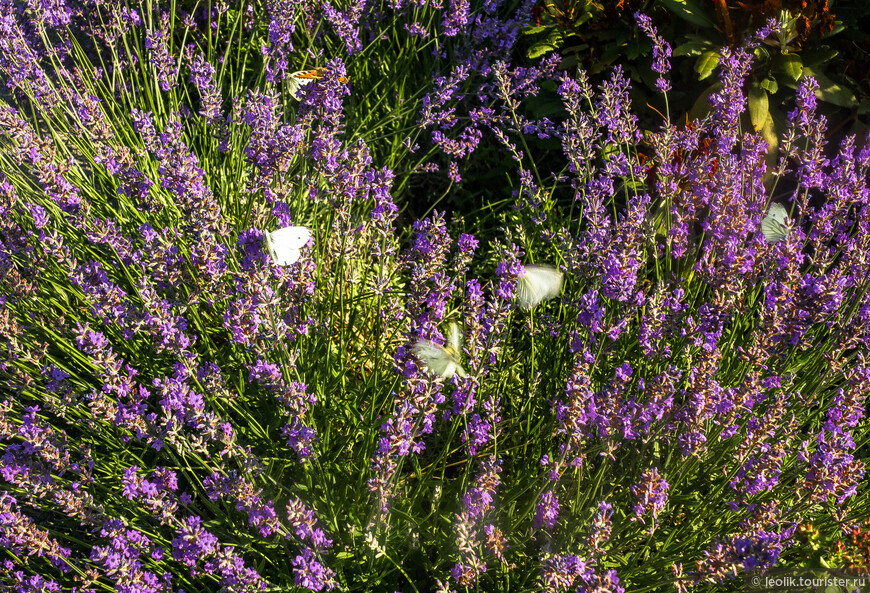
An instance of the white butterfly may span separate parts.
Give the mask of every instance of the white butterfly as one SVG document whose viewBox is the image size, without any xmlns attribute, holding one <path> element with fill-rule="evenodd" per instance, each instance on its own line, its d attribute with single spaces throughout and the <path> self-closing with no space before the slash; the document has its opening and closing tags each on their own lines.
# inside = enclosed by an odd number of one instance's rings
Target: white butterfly
<svg viewBox="0 0 870 593">
<path fill-rule="evenodd" d="M 785 207 L 778 203 L 772 203 L 770 207 L 767 216 L 761 221 L 761 230 L 767 242 L 771 244 L 777 243 L 785 238 L 788 234 L 788 230 L 787 226 L 789 222 Z"/>
<path fill-rule="evenodd" d="M 522 308 L 528 310 L 545 300 L 556 297 L 561 293 L 563 282 L 563 273 L 555 268 L 550 266 L 524 265 L 522 276 L 518 279 L 517 288 L 517 301 Z"/>
<path fill-rule="evenodd" d="M 448 342 L 443 346 L 428 340 L 418 340 L 414 346 L 414 351 L 417 357 L 434 373 L 444 378 L 449 378 L 456 374 L 463 378 L 468 376 L 460 363 L 461 357 L 461 347 L 462 339 L 459 328 L 455 323 L 450 323 Z"/>
<path fill-rule="evenodd" d="M 286 80 L 288 84 L 290 95 L 295 99 L 300 100 L 301 96 L 300 92 L 303 86 L 307 85 L 313 81 L 323 77 L 323 69 L 317 68 L 319 69 L 306 70 L 294 72 L 289 75 Z"/>
<path fill-rule="evenodd" d="M 271 232 L 266 232 L 266 241 L 269 252 L 275 264 L 282 266 L 290 265 L 299 259 L 302 249 L 311 237 L 311 231 L 305 227 L 294 227 L 281 228 Z"/>
</svg>

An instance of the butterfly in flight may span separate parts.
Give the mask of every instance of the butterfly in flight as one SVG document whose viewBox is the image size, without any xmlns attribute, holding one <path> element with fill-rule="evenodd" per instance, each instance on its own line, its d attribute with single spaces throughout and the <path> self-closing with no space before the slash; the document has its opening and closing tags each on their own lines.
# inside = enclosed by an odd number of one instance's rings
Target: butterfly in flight
<svg viewBox="0 0 870 593">
<path fill-rule="evenodd" d="M 463 378 L 467 375 L 461 364 L 461 355 L 462 339 L 459 327 L 454 323 L 450 323 L 449 332 L 447 343 L 443 346 L 428 340 L 418 340 L 414 346 L 414 352 L 427 368 L 440 377 L 449 378 L 456 374 Z"/>
<path fill-rule="evenodd" d="M 518 279 L 516 300 L 522 308 L 528 310 L 545 300 L 558 296 L 562 290 L 564 274 L 553 266 L 541 265 L 529 265 L 523 267 L 523 275 Z"/>
</svg>

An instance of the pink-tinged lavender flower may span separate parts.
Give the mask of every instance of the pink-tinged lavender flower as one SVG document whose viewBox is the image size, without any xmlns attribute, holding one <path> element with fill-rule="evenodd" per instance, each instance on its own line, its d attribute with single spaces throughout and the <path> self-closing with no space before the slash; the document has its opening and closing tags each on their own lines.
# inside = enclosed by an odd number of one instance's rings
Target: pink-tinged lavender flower
<svg viewBox="0 0 870 593">
<path fill-rule="evenodd" d="M 475 455 L 492 440 L 492 425 L 478 414 L 474 414 L 468 421 L 468 425 L 463 435 L 463 440 L 468 448 L 469 455 Z"/>
<path fill-rule="evenodd" d="M 631 114 L 629 92 L 630 82 L 625 77 L 621 67 L 617 66 L 614 70 L 610 80 L 603 82 L 600 88 L 600 97 L 595 105 L 596 111 L 596 123 L 604 128 L 607 133 L 604 141 L 607 145 L 613 143 L 620 144 L 634 145 L 639 142 L 641 135 L 637 127 L 637 117 Z"/>
<path fill-rule="evenodd" d="M 93 390 L 89 395 L 89 411 L 95 419 L 100 418 L 129 430 L 140 439 L 151 432 L 142 415 L 142 402 L 150 396 L 149 392 L 134 379 L 138 371 L 122 360 L 112 349 L 104 333 L 92 331 L 89 324 L 76 326 L 76 343 L 81 351 L 89 355 L 103 384 L 101 391 Z M 163 445 L 150 439 L 152 445 L 158 448 Z M 107 396 L 112 394 L 117 396 L 115 402 Z"/>
<path fill-rule="evenodd" d="M 159 353 L 168 351 L 181 355 L 196 341 L 196 336 L 188 336 L 185 331 L 188 327 L 186 319 L 180 316 L 171 314 L 173 309 L 168 300 L 159 298 L 158 294 L 154 286 L 149 283 L 147 277 L 141 277 L 137 292 L 142 301 L 142 305 L 140 313 L 142 323 L 141 327 L 151 334 L 155 351 Z"/>
<path fill-rule="evenodd" d="M 317 550 L 325 550 L 332 547 L 332 540 L 327 537 L 325 532 L 319 527 L 319 523 L 314 510 L 309 508 L 298 498 L 293 498 L 287 501 L 286 509 L 287 515 L 287 519 L 295 534 L 303 544 L 311 546 Z M 290 533 L 286 537 L 291 538 Z"/>
<path fill-rule="evenodd" d="M 297 587 L 304 587 L 313 591 L 331 590 L 337 586 L 337 582 L 335 579 L 335 572 L 325 566 L 319 561 L 314 552 L 306 547 L 301 554 L 296 556 L 292 561 L 294 578 Z"/>
<path fill-rule="evenodd" d="M 26 575 L 20 571 L 14 571 L 10 574 L 14 582 L 14 588 L 10 586 L 9 591 L 16 593 L 58 593 L 62 590 L 60 585 L 52 578 L 39 575 Z"/>
<path fill-rule="evenodd" d="M 810 441 L 803 441 L 798 457 L 808 465 L 805 481 L 800 486 L 804 496 L 815 503 L 833 499 L 841 506 L 847 498 L 854 496 L 866 472 L 866 464 L 851 453 L 857 448 L 851 431 L 865 416 L 865 403 L 870 383 L 870 368 L 862 360 L 860 365 L 848 373 L 848 389 L 839 389 L 832 406 L 827 410 L 823 427 L 814 439 L 815 450 L 810 451 Z"/>
<path fill-rule="evenodd" d="M 433 82 L 434 92 L 425 95 L 422 101 L 423 106 L 418 124 L 422 127 L 437 125 L 443 130 L 452 127 L 456 121 L 455 108 L 447 106 L 454 98 L 460 86 L 471 74 L 469 67 L 461 64 L 455 67 L 449 78 L 437 77 Z M 463 96 L 459 95 L 457 99 Z"/>
<path fill-rule="evenodd" d="M 551 556 L 545 560 L 541 575 L 543 590 L 548 593 L 556 593 L 574 588 L 577 579 L 589 579 L 594 573 L 594 569 L 579 557 L 575 555 L 564 554 Z"/>
<path fill-rule="evenodd" d="M 335 6 L 330 2 L 324 2 L 321 7 L 324 16 L 338 36 L 344 43 L 348 55 L 352 55 L 362 50 L 362 44 L 359 35 L 360 20 L 367 7 L 367 0 L 353 0 L 352 2 L 343 4 L 348 7 L 343 10 Z"/>
<path fill-rule="evenodd" d="M 287 518 L 296 536 L 304 547 L 301 554 L 296 556 L 293 563 L 294 567 L 294 575 L 297 586 L 303 586 L 316 591 L 324 589 L 331 589 L 336 586 L 335 577 L 335 572 L 323 565 L 320 559 L 321 553 L 332 546 L 332 540 L 328 539 L 324 531 L 320 528 L 314 511 L 306 506 L 299 498 L 292 498 L 287 505 Z M 292 535 L 288 533 L 285 538 L 291 539 Z"/>
<path fill-rule="evenodd" d="M 464 254 L 472 255 L 477 248 L 479 244 L 478 240 L 473 235 L 465 234 L 461 234 L 457 242 L 458 247 L 460 252 Z"/>
<path fill-rule="evenodd" d="M 138 316 L 138 312 L 126 292 L 109 279 L 102 264 L 95 261 L 91 261 L 86 264 L 77 267 L 70 275 L 71 282 L 82 290 L 90 302 L 90 313 L 95 316 L 103 323 L 108 326 L 115 324 L 129 331 L 140 326 L 133 320 Z"/>
<path fill-rule="evenodd" d="M 451 241 L 446 229 L 442 214 L 436 212 L 433 218 L 415 222 L 411 248 L 406 258 L 411 272 L 411 286 L 416 287 L 409 304 L 409 314 L 416 317 L 419 310 L 420 323 L 423 337 L 434 331 L 446 312 L 447 301 L 455 288 L 453 280 L 446 272 Z"/>
<path fill-rule="evenodd" d="M 559 554 L 548 557 L 545 561 L 541 572 L 542 588 L 547 593 L 557 593 L 570 590 L 585 591 L 591 593 L 624 593 L 625 589 L 619 585 L 619 579 L 615 570 L 603 570 L 596 566 L 595 560 L 587 560 L 580 556 L 569 554 Z"/>
<path fill-rule="evenodd" d="M 429 38 L 429 32 L 423 24 L 416 21 L 412 23 L 406 23 L 404 26 L 405 30 L 411 35 L 416 35 L 425 38 Z"/>
<path fill-rule="evenodd" d="M 218 549 L 218 539 L 201 526 L 201 518 L 197 516 L 192 516 L 181 519 L 177 537 L 171 541 L 173 559 L 184 564 L 189 567 L 195 567 L 202 559 L 213 555 Z"/>
<path fill-rule="evenodd" d="M 605 501 L 601 501 L 594 515 L 589 535 L 585 540 L 592 553 L 594 557 L 604 553 L 603 546 L 609 541 L 612 529 L 612 523 L 613 509 L 611 504 Z"/>
<path fill-rule="evenodd" d="M 31 11 L 32 21 L 39 29 L 53 29 L 69 25 L 74 12 L 72 8 L 68 6 L 64 0 L 31 0 L 28 4 Z"/>
<path fill-rule="evenodd" d="M 693 575 L 696 582 L 723 583 L 727 579 L 734 579 L 748 571 L 765 569 L 775 565 L 782 551 L 786 548 L 796 526 L 778 532 L 760 531 L 733 535 L 719 539 L 704 551 L 702 560 L 698 561 Z"/>
<path fill-rule="evenodd" d="M 145 534 L 132 529 L 126 529 L 121 520 L 113 519 L 107 521 L 100 532 L 100 537 L 109 541 L 104 545 L 94 545 L 91 550 L 90 559 L 96 566 L 101 567 L 110 583 L 119 591 L 140 591 L 152 593 L 160 593 L 173 591 L 170 573 L 157 574 L 145 569 L 144 565 L 160 550 Z"/>
<path fill-rule="evenodd" d="M 789 127 L 794 126 L 798 141 L 802 140 L 800 150 L 784 147 L 784 151 L 797 161 L 795 174 L 800 185 L 805 188 L 825 190 L 827 179 L 823 169 L 830 164 L 824 153 L 826 140 L 827 120 L 825 116 L 817 113 L 817 102 L 815 94 L 819 87 L 817 81 L 811 77 L 803 77 L 799 82 L 795 100 L 795 110 L 789 113 Z"/>
<path fill-rule="evenodd" d="M 297 18 L 297 13 L 301 10 L 300 3 L 296 0 L 268 0 L 266 4 L 266 12 L 268 27 L 269 46 L 262 46 L 261 51 L 267 59 L 265 66 L 268 82 L 277 83 L 281 81 L 288 70 L 288 63 L 294 48 L 291 40 L 291 36 L 295 30 L 295 25 Z"/>
<path fill-rule="evenodd" d="M 466 128 L 460 132 L 457 138 L 452 138 L 447 136 L 438 130 L 432 131 L 432 143 L 439 147 L 444 153 L 453 159 L 460 160 L 472 153 L 476 149 L 482 138 L 482 131 L 472 128 Z"/>
<path fill-rule="evenodd" d="M 740 115 L 745 110 L 746 100 L 743 91 L 743 82 L 750 68 L 752 56 L 740 48 L 735 50 L 725 47 L 721 53 L 720 63 L 723 67 L 719 77 L 721 85 L 720 89 L 709 96 L 709 101 L 713 109 L 713 123 L 718 146 L 717 153 L 722 154 L 728 153 L 737 142 L 740 127 L 739 122 Z"/>
<path fill-rule="evenodd" d="M 244 104 L 239 106 L 238 119 L 251 129 L 244 151 L 249 160 L 256 168 L 260 177 L 256 182 L 257 186 L 266 187 L 275 175 L 286 173 L 294 156 L 304 148 L 306 127 L 305 123 L 289 124 L 282 124 L 278 116 L 279 102 L 276 92 L 260 93 L 254 90 L 249 90 Z"/>
<path fill-rule="evenodd" d="M 155 30 L 149 30 L 146 34 L 144 44 L 149 53 L 150 61 L 156 71 L 157 79 L 162 90 L 166 92 L 178 84 L 178 71 L 175 58 L 170 54 L 170 40 L 172 32 L 169 25 L 169 13 L 161 13 L 159 28 Z"/>
<path fill-rule="evenodd" d="M 241 252 L 241 258 L 240 263 L 242 270 L 248 273 L 254 273 L 268 266 L 270 261 L 267 248 L 265 250 L 265 232 L 258 229 L 246 229 L 239 233 L 237 244 L 238 248 Z"/>
<path fill-rule="evenodd" d="M 211 124 L 216 123 L 221 116 L 221 94 L 215 82 L 215 68 L 207 62 L 205 57 L 200 51 L 191 61 L 190 57 L 193 51 L 188 45 L 188 60 L 190 64 L 190 79 L 196 87 L 200 94 L 200 108 L 198 113 Z"/>
<path fill-rule="evenodd" d="M 236 510 L 247 513 L 249 525 L 257 529 L 261 537 L 267 538 L 279 529 L 279 523 L 272 500 L 263 500 L 260 495 L 263 489 L 256 488 L 251 482 L 238 472 L 231 469 L 226 476 L 215 472 L 203 480 L 203 486 L 209 499 L 213 501 L 223 500 L 229 503 L 235 502 Z"/>
<path fill-rule="evenodd" d="M 666 507 L 670 485 L 660 476 L 657 468 L 652 468 L 644 471 L 639 482 L 630 488 L 636 499 L 636 503 L 633 507 L 637 520 L 646 525 L 645 516 L 651 516 L 652 524 L 650 528 L 654 527 L 659 513 Z"/>
<path fill-rule="evenodd" d="M 507 564 L 507 560 L 504 553 L 508 548 L 507 538 L 502 531 L 491 524 L 484 525 L 485 540 L 484 545 L 486 550 L 490 553 L 503 564 Z"/>
<path fill-rule="evenodd" d="M 139 475 L 140 469 L 136 466 L 132 466 L 124 470 L 122 481 L 124 497 L 130 500 L 135 500 L 156 517 L 164 524 L 173 524 L 179 508 L 178 499 L 175 493 L 178 486 L 175 472 L 166 468 L 158 467 L 151 474 L 151 479 Z"/>
<path fill-rule="evenodd" d="M 486 561 L 482 556 L 482 540 L 486 540 L 484 520 L 488 512 L 493 509 L 497 489 L 500 484 L 501 463 L 495 458 L 491 457 L 480 463 L 480 471 L 475 479 L 474 486 L 463 496 L 463 510 L 455 516 L 455 523 L 460 561 L 456 563 L 451 571 L 451 577 L 460 586 L 471 586 L 476 582 L 480 574 L 486 572 Z"/>
<path fill-rule="evenodd" d="M 449 0 L 449 6 L 444 13 L 442 24 L 442 32 L 448 37 L 454 37 L 464 30 L 469 20 L 469 4 L 468 0 Z"/>
<path fill-rule="evenodd" d="M 0 73 L 10 91 L 20 91 L 34 97 L 41 108 L 48 108 L 57 101 L 57 92 L 39 63 L 42 52 L 29 41 L 33 37 L 22 26 L 17 16 L 18 10 L 12 0 L 3 0 L 0 4 Z M 0 129 L 5 129 L 1 124 Z"/>
<path fill-rule="evenodd" d="M 551 489 L 541 495 L 533 522 L 534 528 L 539 529 L 544 528 L 549 531 L 554 529 L 558 520 L 560 507 L 558 499 Z"/>
<path fill-rule="evenodd" d="M 418 454 L 426 447 L 421 436 L 432 432 L 437 406 L 444 402 L 444 398 L 440 391 L 430 392 L 425 383 L 415 370 L 405 374 L 408 379 L 413 381 L 414 396 L 410 398 L 403 392 L 396 394 L 395 407 L 389 419 L 381 425 L 381 437 L 378 442 L 378 448 L 371 462 L 372 477 L 368 482 L 368 488 L 377 496 L 380 513 L 384 514 L 388 511 L 391 501 L 397 494 L 392 482 L 401 458 L 413 453 Z"/>
<path fill-rule="evenodd" d="M 243 559 L 235 552 L 235 547 L 225 545 L 203 563 L 203 571 L 207 574 L 216 576 L 222 589 L 230 593 L 250 593 L 261 592 L 267 588 L 267 584 L 254 568 L 246 567 Z"/>
<path fill-rule="evenodd" d="M 629 380 L 632 374 L 633 370 L 630 364 L 627 361 L 617 368 L 615 372 L 615 377 L 618 382 L 624 383 L 628 383 Z"/>
<path fill-rule="evenodd" d="M 249 380 L 255 381 L 263 387 L 267 392 L 271 393 L 282 406 L 282 411 L 287 420 L 287 424 L 282 428 L 282 434 L 287 439 L 287 443 L 302 459 L 312 454 L 311 447 L 317 438 L 316 431 L 310 424 L 310 409 L 316 402 L 316 396 L 309 393 L 307 385 L 297 382 L 292 382 L 288 385 L 284 380 L 279 367 L 275 364 L 258 358 L 256 363 L 250 367 Z"/>
<path fill-rule="evenodd" d="M 565 399 L 557 402 L 554 409 L 559 425 L 558 431 L 565 436 L 566 453 L 579 456 L 571 463 L 578 463 L 582 460 L 583 443 L 591 429 L 605 442 L 610 450 L 615 450 L 632 441 L 643 439 L 653 432 L 672 409 L 675 384 L 680 375 L 674 369 L 646 381 L 639 377 L 634 388 L 627 382 L 624 366 L 616 372 L 624 377 L 617 376 L 597 391 L 593 390 L 589 370 L 588 350 L 582 343 L 571 347 L 576 350 L 574 368 L 569 376 Z"/>
<path fill-rule="evenodd" d="M 33 520 L 18 510 L 18 502 L 6 492 L 0 492 L 0 546 L 19 557 L 29 557 L 46 558 L 54 568 L 67 572 L 71 570 L 70 564 L 72 560 L 70 550 L 60 545 L 58 541 L 50 536 L 48 531 L 39 528 Z"/>
<path fill-rule="evenodd" d="M 0 109 L 0 132 L 15 140 L 15 148 L 12 153 L 18 164 L 32 170 L 37 177 L 39 184 L 49 199 L 53 202 L 65 213 L 69 215 L 68 220 L 75 225 L 81 225 L 82 211 L 82 201 L 79 189 L 65 177 L 69 170 L 69 164 L 59 160 L 55 146 L 39 138 L 32 125 L 20 117 L 17 111 L 11 107 L 5 106 Z"/>
<path fill-rule="evenodd" d="M 164 132 L 158 133 L 154 125 L 152 115 L 134 109 L 132 113 L 135 128 L 140 135 L 147 149 L 155 154 L 160 161 L 158 168 L 162 187 L 173 195 L 175 204 L 183 215 L 184 221 L 182 228 L 194 237 L 200 254 L 213 254 L 219 259 L 224 250 L 215 244 L 218 236 L 226 233 L 225 224 L 222 219 L 220 207 L 210 188 L 204 181 L 205 175 L 199 164 L 199 160 L 182 141 L 183 126 L 177 114 L 171 115 Z M 216 264 L 211 258 L 200 255 L 195 261 L 197 271 L 210 278 L 220 271 L 210 269 Z M 217 263 L 219 269 L 222 263 Z"/>
</svg>

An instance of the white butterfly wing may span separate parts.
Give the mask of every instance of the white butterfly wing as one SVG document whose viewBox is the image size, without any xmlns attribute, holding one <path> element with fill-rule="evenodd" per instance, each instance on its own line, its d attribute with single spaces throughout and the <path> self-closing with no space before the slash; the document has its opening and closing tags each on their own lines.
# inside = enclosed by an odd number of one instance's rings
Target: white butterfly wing
<svg viewBox="0 0 870 593">
<path fill-rule="evenodd" d="M 275 264 L 283 266 L 289 265 L 296 262 L 299 258 L 301 253 L 301 248 L 303 248 L 311 237 L 311 231 L 305 227 L 285 227 L 266 234 L 267 244 L 272 258 Z"/>
<path fill-rule="evenodd" d="M 522 309 L 530 309 L 544 300 L 556 297 L 561 293 L 564 276 L 562 272 L 550 266 L 539 266 L 532 265 L 524 267 L 524 274 L 518 279 L 517 292 L 517 300 Z"/>
<path fill-rule="evenodd" d="M 310 71 L 298 71 L 291 74 L 286 78 L 290 96 L 297 100 L 301 100 L 301 89 L 312 82 L 316 78 L 309 76 L 303 76 L 310 73 Z"/>
<path fill-rule="evenodd" d="M 766 241 L 771 244 L 777 243 L 785 238 L 788 234 L 787 224 L 789 219 L 785 207 L 778 203 L 772 203 L 767 215 L 761 222 L 761 229 Z"/>
<path fill-rule="evenodd" d="M 427 340 L 419 340 L 414 346 L 414 351 L 418 358 L 434 373 L 445 378 L 451 378 L 457 371 L 458 366 L 447 350 L 435 343 Z"/>
<path fill-rule="evenodd" d="M 788 220 L 788 216 L 786 208 L 782 204 L 778 203 L 772 203 L 769 208 L 768 215 L 783 224 L 786 224 Z"/>
<path fill-rule="evenodd" d="M 462 344 L 462 338 L 459 326 L 455 323 L 451 323 L 449 327 L 448 345 L 456 351 L 457 353 L 461 352 Z"/>
<path fill-rule="evenodd" d="M 462 335 L 459 326 L 455 323 L 451 323 L 449 328 L 448 343 L 446 350 L 451 359 L 455 364 L 455 371 L 460 377 L 465 378 L 467 375 L 463 367 L 459 363 L 461 359 L 462 345 Z"/>
</svg>

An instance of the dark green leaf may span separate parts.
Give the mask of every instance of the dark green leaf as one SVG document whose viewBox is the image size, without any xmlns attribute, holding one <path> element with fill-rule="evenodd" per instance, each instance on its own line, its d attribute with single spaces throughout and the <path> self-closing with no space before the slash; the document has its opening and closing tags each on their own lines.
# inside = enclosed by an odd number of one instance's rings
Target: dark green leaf
<svg viewBox="0 0 870 593">
<path fill-rule="evenodd" d="M 715 23 L 708 11 L 702 8 L 702 4 L 694 0 L 662 0 L 662 2 L 669 11 L 690 23 L 703 28 L 715 28 Z"/>
<path fill-rule="evenodd" d="M 837 106 L 850 108 L 855 106 L 857 103 L 855 96 L 850 90 L 839 85 L 820 72 L 806 65 L 803 69 L 805 75 L 814 77 L 819 85 L 819 90 L 815 93 L 818 99 Z"/>
<path fill-rule="evenodd" d="M 579 62 L 576 54 L 572 54 L 567 56 L 562 59 L 559 65 L 559 70 L 567 70 L 573 68 L 577 66 Z"/>
<path fill-rule="evenodd" d="M 583 43 L 583 44 L 572 45 L 563 47 L 562 50 L 563 55 L 574 54 L 578 54 L 586 51 L 590 48 L 588 44 Z"/>
<path fill-rule="evenodd" d="M 689 120 L 702 120 L 710 112 L 711 108 L 709 101 L 709 96 L 721 89 L 721 83 L 717 82 L 712 85 L 703 91 L 693 105 L 689 112 Z"/>
<path fill-rule="evenodd" d="M 753 82 L 749 88 L 748 99 L 749 112 L 753 127 L 756 132 L 761 131 L 765 123 L 769 117 L 769 111 L 767 91 L 758 82 Z"/>
<path fill-rule="evenodd" d="M 699 80 L 702 80 L 706 78 L 711 74 L 718 64 L 720 57 L 719 53 L 715 51 L 705 51 L 698 59 L 695 64 L 695 70 L 699 75 Z"/>
<path fill-rule="evenodd" d="M 529 49 L 528 53 L 528 57 L 533 59 L 540 57 L 553 51 L 557 48 L 548 42 L 543 41 L 535 44 Z"/>
<path fill-rule="evenodd" d="M 711 41 L 707 40 L 693 40 L 682 44 L 673 50 L 673 56 L 695 56 L 699 55 L 704 51 L 710 50 L 711 48 L 715 47 Z"/>
<path fill-rule="evenodd" d="M 840 53 L 838 51 L 826 46 L 821 46 L 811 49 L 802 51 L 801 54 L 802 61 L 805 66 L 813 66 L 828 63 Z"/>
<path fill-rule="evenodd" d="M 530 27 L 524 30 L 523 33 L 525 35 L 529 35 L 543 32 L 547 30 L 547 26 L 536 26 L 534 27 Z"/>
<path fill-rule="evenodd" d="M 779 68 L 793 81 L 798 81 L 803 73 L 803 66 L 801 58 L 799 55 L 792 53 L 782 54 L 778 55 Z"/>
<path fill-rule="evenodd" d="M 771 94 L 775 94 L 778 90 L 778 85 L 775 79 L 770 77 L 761 81 L 760 85 L 764 89 Z"/>
</svg>

